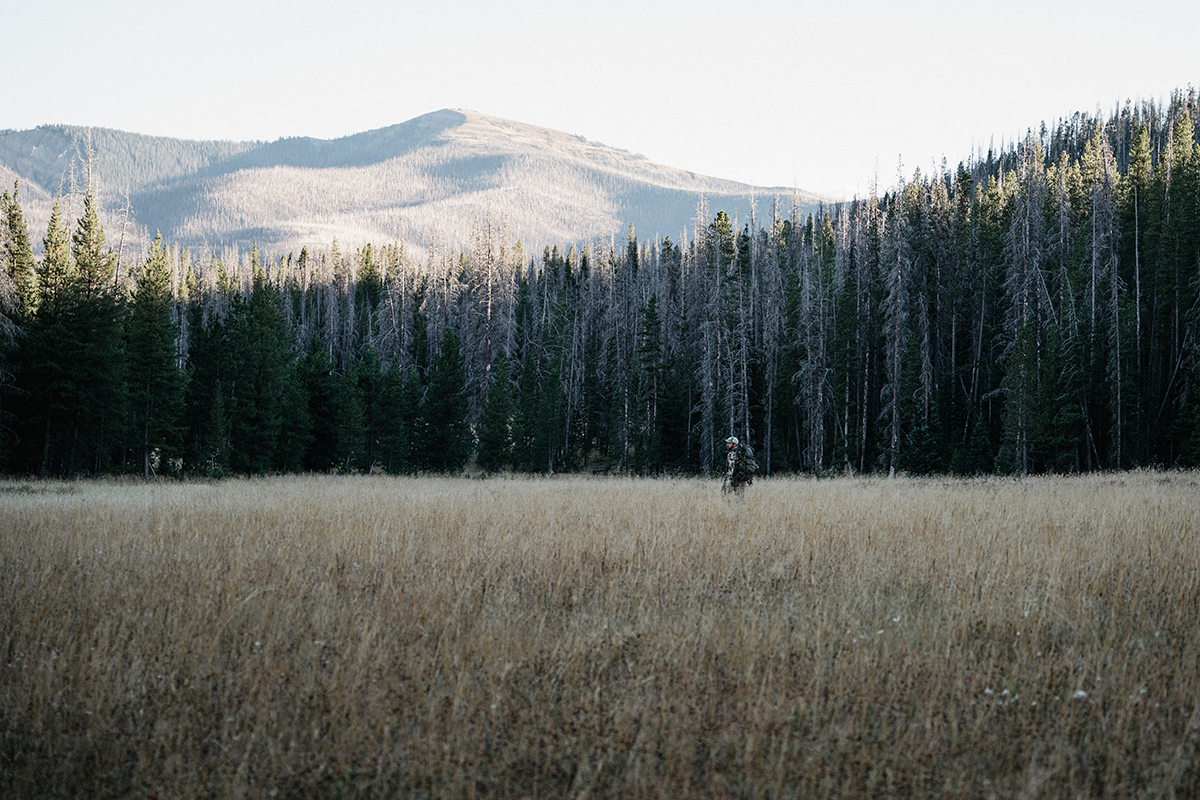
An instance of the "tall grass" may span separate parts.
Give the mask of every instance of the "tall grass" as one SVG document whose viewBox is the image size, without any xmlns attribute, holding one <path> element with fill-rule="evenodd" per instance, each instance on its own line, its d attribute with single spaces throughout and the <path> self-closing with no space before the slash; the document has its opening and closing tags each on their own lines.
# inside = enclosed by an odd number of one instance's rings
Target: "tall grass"
<svg viewBox="0 0 1200 800">
<path fill-rule="evenodd" d="M 1187 796 L 1200 791 L 1200 503 L 1193 473 L 1136 473 L 1023 481 L 761 480 L 740 501 L 722 497 L 714 481 L 597 479 L 507 480 L 288 478 L 202 484 L 0 483 L 0 793 L 9 796 L 730 796 Z"/>
</svg>

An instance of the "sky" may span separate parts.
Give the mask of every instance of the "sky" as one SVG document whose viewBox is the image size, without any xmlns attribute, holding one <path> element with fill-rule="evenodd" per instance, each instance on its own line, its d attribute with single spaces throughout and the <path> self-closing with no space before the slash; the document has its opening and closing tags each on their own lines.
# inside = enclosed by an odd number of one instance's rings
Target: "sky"
<svg viewBox="0 0 1200 800">
<path fill-rule="evenodd" d="M 593 4 L 548 0 L 319 0 L 196 0 L 168 4 L 147 0 L 15 0 L 0 7 L 5 73 L 0 85 L 0 129 L 64 123 L 191 139 L 272 140 L 293 135 L 329 139 L 399 123 L 442 108 L 460 108 L 567 132 L 643 155 L 661 164 L 757 185 L 804 189 L 842 200 L 889 188 L 918 168 L 927 173 L 945 161 L 951 166 L 1077 111 L 1109 113 L 1126 101 L 1161 100 L 1200 82 L 1195 36 L 1200 27 L 1200 5 L 1191 0 L 1144 0 L 1140 2 L 916 0 L 736 0 L 599 0 Z"/>
</svg>

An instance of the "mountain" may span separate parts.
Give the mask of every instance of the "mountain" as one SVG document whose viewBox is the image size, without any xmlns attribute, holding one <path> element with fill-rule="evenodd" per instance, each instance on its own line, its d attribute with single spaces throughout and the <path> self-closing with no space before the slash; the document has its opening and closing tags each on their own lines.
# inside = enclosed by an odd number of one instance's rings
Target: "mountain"
<svg viewBox="0 0 1200 800">
<path fill-rule="evenodd" d="M 331 140 L 287 138 L 271 142 L 214 142 L 155 137 L 98 128 L 47 125 L 32 130 L 0 132 L 0 178 L 8 188 L 18 176 L 32 239 L 40 241 L 53 200 L 84 184 L 88 168 L 108 211 L 108 231 L 133 219 L 139 238 L 159 230 L 168 241 L 195 248 L 258 244 L 268 252 L 297 251 L 302 245 L 328 245 L 335 236 L 345 246 L 404 241 L 423 248 L 435 238 L 441 245 L 464 247 L 474 226 L 486 213 L 507 220 L 509 235 L 536 253 L 545 244 L 569 244 L 623 232 L 632 223 L 640 236 L 678 236 L 693 223 L 700 197 L 706 194 L 713 214 L 722 209 L 747 222 L 753 197 L 761 220 L 771 214 L 771 203 L 778 197 L 783 215 L 791 208 L 792 188 L 756 187 L 655 164 L 644 157 L 558 131 L 461 110 L 441 110 L 396 125 Z M 804 209 L 815 208 L 823 199 L 807 191 L 794 193 Z"/>
</svg>

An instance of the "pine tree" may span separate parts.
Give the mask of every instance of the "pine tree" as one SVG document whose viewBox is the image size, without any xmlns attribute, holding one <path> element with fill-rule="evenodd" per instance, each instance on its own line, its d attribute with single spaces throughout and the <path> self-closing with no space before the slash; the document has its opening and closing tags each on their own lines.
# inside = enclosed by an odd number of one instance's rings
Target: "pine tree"
<svg viewBox="0 0 1200 800">
<path fill-rule="evenodd" d="M 479 438 L 478 459 L 479 466 L 486 472 L 499 472 L 511 463 L 513 458 L 513 424 L 514 406 L 505 362 L 501 361 L 496 367 L 492 385 L 482 415 Z"/>
<path fill-rule="evenodd" d="M 215 313 L 210 313 L 206 323 L 204 317 L 205 296 L 196 296 L 187 310 L 191 334 L 185 369 L 183 441 L 182 453 L 184 472 L 222 478 L 229 469 L 229 421 L 226 409 L 227 388 L 232 370 L 232 350 L 226 323 Z"/>
<path fill-rule="evenodd" d="M 113 283 L 117 256 L 107 244 L 93 191 L 85 195 L 84 215 L 80 219 L 72 236 L 72 255 L 76 269 L 74 291 L 76 328 L 74 335 L 82 348 L 75 377 L 85 396 L 77 420 L 84 436 L 75 435 L 80 441 L 86 462 L 80 466 L 95 476 L 106 470 L 111 462 L 121 423 L 125 415 L 126 394 L 124 390 L 126 360 L 123 351 L 123 328 L 126 312 L 124 295 Z"/>
<path fill-rule="evenodd" d="M 447 473 L 459 473 L 466 465 L 473 451 L 473 438 L 468 422 L 468 408 L 464 359 L 461 353 L 458 335 L 451 326 L 444 329 L 440 348 L 435 356 L 428 387 L 421 409 L 421 439 L 414 444 L 422 469 Z"/>
<path fill-rule="evenodd" d="M 355 455 L 355 466 L 369 473 L 373 472 L 382 460 L 381 447 L 382 432 L 386 422 L 381 403 L 384 386 L 383 373 L 377 352 L 373 346 L 366 345 L 355 362 L 348 380 L 353 386 L 361 405 L 362 417 Z"/>
<path fill-rule="evenodd" d="M 417 467 L 414 455 L 414 446 L 418 433 L 418 414 L 423 388 L 415 369 L 401 370 L 398 362 L 394 361 L 383 375 L 380 393 L 380 415 L 382 422 L 380 436 L 380 457 L 382 467 L 391 474 L 408 474 L 414 472 Z"/>
<path fill-rule="evenodd" d="M 124 366 L 123 340 L 124 302 L 108 283 L 113 256 L 106 246 L 93 201 L 88 203 L 73 237 L 61 223 L 61 210 L 56 204 L 44 244 L 44 255 L 37 269 L 36 311 L 27 323 L 28 334 L 21 355 L 22 386 L 29 394 L 22 414 L 28 447 L 24 452 L 24 465 L 42 475 L 98 474 L 110 467 L 124 415 Z M 78 264 L 87 265 L 87 272 L 80 271 Z"/>
<path fill-rule="evenodd" d="M 1044 399 L 1039 382 L 1042 372 L 1040 361 L 1051 316 L 1050 299 L 1044 274 L 1045 234 L 1045 211 L 1048 195 L 1043 166 L 1044 161 L 1040 145 L 1029 136 L 1021 147 L 1016 193 L 1012 205 L 1013 212 L 1005 242 L 1006 277 L 1004 286 L 1007 300 L 1004 360 L 1006 364 L 1006 440 L 1012 470 L 1027 475 L 1034 463 L 1031 435 L 1036 406 Z"/>
<path fill-rule="evenodd" d="M 72 236 L 72 253 L 75 263 L 77 280 L 82 291 L 86 297 L 97 296 L 107 288 L 113 280 L 117 257 L 107 245 L 106 238 L 99 216 L 98 202 L 90 186 L 84 198 L 84 214 L 80 219 Z"/>
<path fill-rule="evenodd" d="M 0 203 L 0 210 L 4 217 L 0 240 L 3 244 L 2 255 L 7 276 L 14 293 L 14 306 L 8 313 L 10 318 L 18 324 L 23 324 L 33 312 L 37 294 L 36 264 L 19 200 L 19 182 L 15 182 L 11 197 L 6 190 Z"/>
<path fill-rule="evenodd" d="M 8 464 L 10 449 L 16 438 L 16 417 L 9 408 L 10 398 L 15 399 L 19 391 L 15 386 L 15 367 L 11 360 L 21 333 L 20 325 L 27 320 L 31 312 L 34 290 L 34 260 L 20 206 L 17 198 L 18 188 L 15 183 L 12 197 L 6 191 L 0 199 L 0 296 L 0 467 Z"/>
<path fill-rule="evenodd" d="M 657 295 L 652 294 L 649 300 L 642 308 L 637 352 L 638 372 L 638 399 L 640 438 L 635 464 L 636 471 L 640 473 L 658 473 L 663 467 L 663 448 L 662 421 L 659 408 L 661 394 L 663 390 L 663 357 L 662 328 L 658 308 Z"/>
<path fill-rule="evenodd" d="M 284 405 L 290 366 L 289 339 L 278 297 L 268 286 L 255 249 L 252 259 L 252 287 L 248 300 L 234 295 L 229 318 L 232 355 L 227 388 L 229 395 L 227 407 L 230 423 L 230 465 L 235 472 L 246 474 L 265 474 L 278 468 L 280 461 L 277 457 L 280 443 L 286 440 Z"/>
<path fill-rule="evenodd" d="M 1133 294 L 1131 303 L 1133 336 L 1131 362 L 1132 371 L 1135 376 L 1147 375 L 1149 368 L 1146 345 L 1148 341 L 1143 316 L 1144 301 L 1142 269 L 1143 259 L 1150 253 L 1148 231 L 1151 222 L 1152 160 L 1149 131 L 1147 125 L 1138 123 L 1131 148 L 1128 169 L 1120 181 L 1121 208 L 1120 227 L 1122 231 L 1120 261 L 1125 277 L 1124 281 Z M 1152 457 L 1152 440 L 1147 409 L 1153 404 L 1150 380 L 1135 380 L 1126 395 L 1130 399 L 1131 415 L 1129 446 L 1138 450 L 1132 457 L 1136 463 L 1147 463 Z"/>
<path fill-rule="evenodd" d="M 909 295 L 911 288 L 910 275 L 913 264 L 913 249 L 912 228 L 900 200 L 896 199 L 887 217 L 884 262 L 886 273 L 884 313 L 885 321 L 884 357 L 886 366 L 886 383 L 884 387 L 884 416 L 888 439 L 889 472 L 893 474 L 898 466 L 897 460 L 904 438 L 903 424 L 904 394 L 913 388 L 905 384 L 905 356 L 910 338 L 910 320 Z"/>
<path fill-rule="evenodd" d="M 342 411 L 338 384 L 333 373 L 332 360 L 318 330 L 314 330 L 305 356 L 298 365 L 298 375 L 300 384 L 307 402 L 307 408 L 311 424 L 311 441 L 303 461 L 304 469 L 317 472 L 327 472 L 338 467 L 344 459 L 344 446 L 341 440 L 342 426 L 338 417 Z"/>
<path fill-rule="evenodd" d="M 182 378 L 177 365 L 176 341 L 178 329 L 171 319 L 173 300 L 168 256 L 160 233 L 153 242 L 137 280 L 126 328 L 126 354 L 128 361 L 128 377 L 134 437 L 141 453 L 143 479 L 148 481 L 154 462 L 172 457 L 177 446 L 182 399 Z"/>
<path fill-rule="evenodd" d="M 1196 142 L 1195 127 L 1190 110 L 1182 109 L 1175 120 L 1167 169 L 1163 225 L 1161 238 L 1160 274 L 1167 295 L 1162 314 L 1172 374 L 1184 373 L 1168 391 L 1172 394 L 1162 402 L 1167 411 L 1160 434 L 1175 442 L 1188 442 L 1190 463 L 1200 463 L 1200 441 L 1192 441 L 1196 425 L 1194 420 L 1200 419 L 1193 393 L 1198 386 L 1189 386 L 1188 367 L 1200 363 L 1200 342 L 1196 322 L 1199 313 L 1197 279 L 1200 274 L 1200 147 Z"/>
<path fill-rule="evenodd" d="M 280 426 L 275 458 L 275 469 L 285 473 L 298 471 L 303 468 L 305 456 L 312 441 L 312 420 L 307 407 L 306 398 L 301 382 L 298 370 L 298 365 L 289 358 L 282 373 L 281 387 L 279 391 Z"/>
</svg>

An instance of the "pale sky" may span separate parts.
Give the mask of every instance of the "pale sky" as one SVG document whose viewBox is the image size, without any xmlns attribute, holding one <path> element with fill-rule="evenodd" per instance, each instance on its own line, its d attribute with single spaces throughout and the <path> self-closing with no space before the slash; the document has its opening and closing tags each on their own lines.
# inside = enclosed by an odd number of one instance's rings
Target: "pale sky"
<svg viewBox="0 0 1200 800">
<path fill-rule="evenodd" d="M 843 199 L 868 193 L 876 174 L 881 191 L 895 185 L 901 163 L 906 177 L 946 160 L 952 167 L 972 154 L 1077 111 L 1108 113 L 1128 99 L 1167 99 L 1172 91 L 1200 83 L 1200 5 L 1193 0 L 1105 1 L 836 0 L 787 2 L 780 0 L 611 0 L 594 4 L 540 0 L 340 0 L 190 0 L 182 4 L 145 0 L 11 0 L 0 7 L 4 71 L 0 86 L 0 129 L 66 123 L 193 139 L 272 140 L 287 136 L 333 138 L 398 123 L 441 108 L 460 108 L 564 131 L 644 155 L 662 164 L 762 186 L 796 187 Z"/>
</svg>

